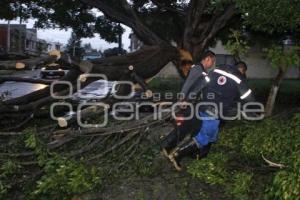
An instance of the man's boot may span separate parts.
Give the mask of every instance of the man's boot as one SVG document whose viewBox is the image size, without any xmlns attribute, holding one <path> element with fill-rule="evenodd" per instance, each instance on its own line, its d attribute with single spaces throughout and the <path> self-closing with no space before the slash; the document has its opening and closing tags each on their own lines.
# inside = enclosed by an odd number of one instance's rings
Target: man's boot
<svg viewBox="0 0 300 200">
<path fill-rule="evenodd" d="M 208 154 L 211 148 L 212 143 L 208 143 L 207 145 L 203 147 L 197 152 L 193 155 L 192 154 L 192 158 L 199 159 L 201 159 L 207 157 Z"/>
<path fill-rule="evenodd" d="M 162 151 L 165 156 L 169 158 L 169 155 L 171 152 L 176 146 L 178 144 L 190 133 L 192 124 L 192 120 L 183 120 L 185 119 L 181 116 L 178 116 L 175 121 L 176 121 L 175 129 L 164 138 L 161 144 Z"/>
<path fill-rule="evenodd" d="M 176 146 L 180 140 L 181 139 L 179 131 L 176 127 L 175 129 L 166 136 L 163 140 L 161 144 L 162 151 L 164 155 L 168 158 L 169 158 L 169 155 L 171 152 Z"/>
<path fill-rule="evenodd" d="M 197 145 L 195 141 L 191 139 L 192 140 L 190 140 L 177 148 L 169 157 L 170 160 L 173 164 L 177 171 L 182 171 L 182 167 L 180 163 L 181 159 L 187 156 L 192 155 L 199 151 L 201 151 L 200 150 Z"/>
</svg>

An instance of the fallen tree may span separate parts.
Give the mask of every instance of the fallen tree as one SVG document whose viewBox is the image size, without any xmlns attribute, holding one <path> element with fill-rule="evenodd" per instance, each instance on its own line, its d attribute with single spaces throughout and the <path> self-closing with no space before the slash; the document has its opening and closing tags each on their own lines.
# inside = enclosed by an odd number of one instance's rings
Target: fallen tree
<svg viewBox="0 0 300 200">
<path fill-rule="evenodd" d="M 20 60 L 14 61 L 16 60 L 8 61 L 0 61 L 0 70 L 16 70 L 31 69 L 35 67 L 43 65 L 57 61 L 57 56 L 53 55 L 50 55 L 46 56 L 22 60 Z"/>
<path fill-rule="evenodd" d="M 63 68 L 69 71 L 61 78 L 57 82 L 53 81 L 14 77 L 4 77 L 0 78 L 0 82 L 11 81 L 46 84 L 47 86 L 42 89 L 14 99 L 2 101 L 0 105 L 0 110 L 2 114 L 8 116 L 12 113 L 15 113 L 14 118 L 16 119 L 17 114 L 20 113 L 20 120 L 25 123 L 28 120 L 21 120 L 25 112 L 28 115 L 35 117 L 35 113 L 39 113 L 39 109 L 50 106 L 54 102 L 59 101 L 52 95 L 56 94 L 63 95 L 77 92 L 79 80 L 81 83 L 81 88 L 96 80 L 101 79 L 106 76 L 109 81 L 131 81 L 140 85 L 147 94 L 151 96 L 151 92 L 147 86 L 146 80 L 154 76 L 167 64 L 172 60 L 179 68 L 180 58 L 180 51 L 175 47 L 164 45 L 159 46 L 146 46 L 136 52 L 121 56 L 110 57 L 105 59 L 94 60 L 90 62 L 86 61 L 80 61 L 65 54 L 55 51 L 49 53 L 49 56 L 41 59 L 34 59 L 39 61 L 47 59 L 57 63 Z M 88 118 L 102 112 L 97 109 L 89 107 L 81 111 L 82 118 Z M 71 121 L 67 122 L 66 118 L 59 118 L 59 125 L 63 127 L 67 126 L 77 121 L 77 115 L 71 116 Z M 127 86 L 121 85 L 118 89 L 117 93 L 124 95 L 129 91 Z M 111 104 L 118 101 L 110 97 L 107 102 Z M 16 125 L 6 129 L 7 130 L 13 130 L 20 126 Z M 69 91 L 70 84 L 73 86 L 73 90 Z M 58 83 L 53 87 L 50 85 L 54 83 Z M 51 87 L 52 89 L 54 94 L 51 94 Z M 30 63 L 35 63 L 31 59 Z M 28 59 L 25 63 L 29 63 Z"/>
</svg>

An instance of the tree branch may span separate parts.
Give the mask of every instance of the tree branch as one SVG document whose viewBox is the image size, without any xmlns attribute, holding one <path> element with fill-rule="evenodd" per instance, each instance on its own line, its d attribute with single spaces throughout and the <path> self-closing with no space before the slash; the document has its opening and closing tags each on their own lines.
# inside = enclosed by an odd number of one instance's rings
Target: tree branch
<svg viewBox="0 0 300 200">
<path fill-rule="evenodd" d="M 204 41 L 208 41 L 212 39 L 217 33 L 227 25 L 228 21 L 234 17 L 236 13 L 236 10 L 235 5 L 231 4 L 233 5 L 229 5 L 223 13 L 223 14 L 218 13 L 220 12 L 216 12 L 213 18 L 206 28 L 206 30 L 210 30 L 208 34 L 204 33 L 205 36 L 206 34 L 206 38 Z M 197 43 L 201 42 L 203 41 L 197 41 L 199 42 Z"/>
<path fill-rule="evenodd" d="M 118 11 L 100 0 L 81 0 L 81 3 L 82 2 L 95 7 L 102 11 L 105 15 L 110 17 L 110 18 L 127 26 L 128 26 L 133 29 L 135 33 L 139 38 L 141 40 L 146 44 L 149 45 L 155 45 L 165 43 L 165 42 L 141 22 L 138 17 L 134 11 L 127 2 L 123 1 L 121 2 L 124 9 L 128 12 L 126 16 L 124 13 Z"/>
<path fill-rule="evenodd" d="M 198 37 L 193 37 L 192 39 L 192 43 L 195 48 L 193 52 L 193 56 L 195 60 L 199 60 L 200 56 L 207 47 L 212 40 L 217 35 L 219 31 L 223 29 L 233 17 L 237 14 L 236 9 L 234 4 L 230 4 L 223 12 L 215 12 L 214 16 L 213 17 L 208 24 L 206 24 L 203 26 L 198 25 L 196 33 L 203 33 Z"/>
<path fill-rule="evenodd" d="M 191 1 L 189 4 L 186 21 L 186 24 L 184 34 L 184 48 L 189 51 L 192 52 L 192 47 L 191 40 L 197 29 L 202 19 L 202 17 L 205 7 L 207 4 L 209 0 L 200 0 L 202 1 L 196 0 L 191 0 Z"/>
<path fill-rule="evenodd" d="M 10 81 L 17 82 L 19 82 L 33 83 L 42 84 L 49 85 L 51 84 L 55 81 L 51 80 L 47 80 L 41 79 L 31 78 L 15 77 L 7 77 L 1 76 L 0 79 L 0 84 L 4 82 Z"/>
<path fill-rule="evenodd" d="M 186 15 L 185 11 L 184 10 L 180 10 L 180 9 L 168 6 L 165 5 L 158 0 L 152 0 L 152 1 L 155 5 L 161 9 L 175 13 L 179 14 L 181 17 L 185 17 Z"/>
</svg>

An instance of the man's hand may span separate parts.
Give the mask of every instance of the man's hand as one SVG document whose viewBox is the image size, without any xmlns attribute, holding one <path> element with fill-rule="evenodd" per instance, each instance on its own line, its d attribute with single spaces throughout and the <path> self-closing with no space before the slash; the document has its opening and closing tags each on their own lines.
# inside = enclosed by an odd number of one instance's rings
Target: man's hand
<svg viewBox="0 0 300 200">
<path fill-rule="evenodd" d="M 181 101 L 183 102 L 180 102 L 180 108 L 184 110 L 187 108 L 188 104 L 189 103 L 185 101 Z"/>
</svg>

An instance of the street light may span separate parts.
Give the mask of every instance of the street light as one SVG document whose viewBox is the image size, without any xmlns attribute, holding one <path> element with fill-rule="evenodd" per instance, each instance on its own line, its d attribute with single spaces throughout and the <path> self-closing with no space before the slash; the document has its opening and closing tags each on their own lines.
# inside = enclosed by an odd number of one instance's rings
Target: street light
<svg viewBox="0 0 300 200">
<path fill-rule="evenodd" d="M 286 36 L 286 37 L 282 42 L 283 48 L 283 52 L 286 52 L 292 48 L 295 44 L 291 37 L 292 36 Z"/>
</svg>

